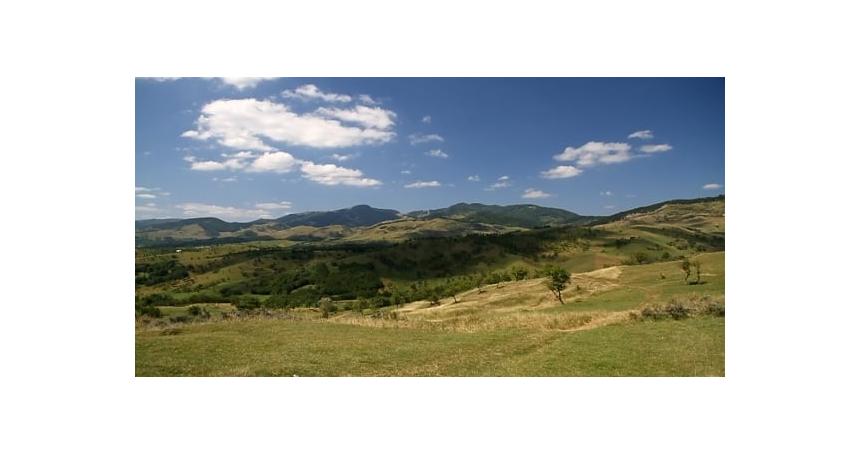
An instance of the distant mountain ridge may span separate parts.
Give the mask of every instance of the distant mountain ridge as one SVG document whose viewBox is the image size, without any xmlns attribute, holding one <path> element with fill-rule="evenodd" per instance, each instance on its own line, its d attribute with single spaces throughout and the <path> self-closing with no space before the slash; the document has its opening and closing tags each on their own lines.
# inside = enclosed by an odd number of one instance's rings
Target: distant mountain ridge
<svg viewBox="0 0 860 455">
<path fill-rule="evenodd" d="M 350 227 L 369 226 L 382 222 L 400 218 L 399 212 L 391 209 L 382 209 L 374 208 L 368 205 L 358 205 L 353 207 L 331 211 L 321 212 L 320 211 L 291 214 L 282 217 L 275 220 L 277 224 L 288 227 L 301 226 L 307 226 L 320 227 L 336 225 L 341 225 Z"/>
<path fill-rule="evenodd" d="M 450 218 L 468 222 L 482 223 L 529 228 L 567 224 L 584 224 L 599 219 L 599 217 L 580 215 L 566 210 L 555 208 L 549 208 L 531 204 L 520 204 L 504 206 L 475 203 L 459 203 L 446 208 L 411 212 L 406 215 L 419 219 Z"/>
<path fill-rule="evenodd" d="M 404 214 L 392 209 L 380 209 L 365 205 L 329 211 L 316 211 L 291 214 L 275 219 L 261 219 L 249 222 L 229 222 L 213 217 L 182 219 L 159 219 L 137 220 L 135 224 L 136 240 L 139 244 L 169 244 L 179 242 L 238 242 L 248 240 L 262 240 L 283 239 L 299 241 L 335 240 L 339 239 L 360 241 L 437 236 L 464 235 L 470 233 L 495 233 L 521 229 L 531 229 L 551 226 L 580 225 L 596 226 L 624 219 L 632 215 L 657 211 L 665 205 L 684 205 L 724 200 L 724 195 L 714 197 L 670 200 L 605 216 L 587 216 L 561 209 L 528 204 L 520 204 L 504 206 L 475 203 L 460 203 L 444 208 L 409 212 Z"/>
</svg>

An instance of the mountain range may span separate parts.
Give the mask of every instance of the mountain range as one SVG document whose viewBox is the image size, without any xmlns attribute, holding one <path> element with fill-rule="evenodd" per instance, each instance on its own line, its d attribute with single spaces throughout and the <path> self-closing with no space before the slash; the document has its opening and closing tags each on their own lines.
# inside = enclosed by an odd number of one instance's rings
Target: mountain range
<svg viewBox="0 0 860 455">
<path fill-rule="evenodd" d="M 212 217 L 181 219 L 147 219 L 135 221 L 136 241 L 139 245 L 154 245 L 187 242 L 263 240 L 283 239 L 305 241 L 340 239 L 353 240 L 396 240 L 419 237 L 464 235 L 470 233 L 500 233 L 517 230 L 566 225 L 592 225 L 615 221 L 636 213 L 654 210 L 666 204 L 696 203 L 723 199 L 723 195 L 711 198 L 668 201 L 607 216 L 587 216 L 561 209 L 528 204 L 502 206 L 473 203 L 459 203 L 446 208 L 401 213 L 396 210 L 376 208 L 364 205 L 330 211 L 316 211 L 290 214 L 274 219 L 261 219 L 249 222 L 229 222 Z"/>
</svg>

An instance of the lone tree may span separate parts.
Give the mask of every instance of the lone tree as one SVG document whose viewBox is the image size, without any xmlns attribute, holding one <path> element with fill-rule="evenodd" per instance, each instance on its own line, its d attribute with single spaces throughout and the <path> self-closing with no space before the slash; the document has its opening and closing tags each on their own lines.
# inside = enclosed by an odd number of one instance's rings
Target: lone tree
<svg viewBox="0 0 860 455">
<path fill-rule="evenodd" d="M 686 284 L 687 282 L 691 272 L 691 263 L 688 258 L 685 257 L 682 262 L 680 266 L 683 271 L 685 272 L 685 276 L 684 280 Z"/>
<path fill-rule="evenodd" d="M 559 301 L 562 305 L 564 303 L 562 296 L 562 291 L 571 283 L 570 273 L 566 270 L 557 266 L 551 266 L 545 272 L 547 277 L 546 284 L 547 287 Z"/>
</svg>

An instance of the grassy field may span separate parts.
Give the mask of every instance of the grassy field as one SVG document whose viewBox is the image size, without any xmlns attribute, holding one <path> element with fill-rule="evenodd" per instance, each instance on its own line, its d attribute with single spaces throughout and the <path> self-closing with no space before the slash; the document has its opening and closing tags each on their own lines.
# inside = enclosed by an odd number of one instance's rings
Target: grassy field
<svg viewBox="0 0 860 455">
<path fill-rule="evenodd" d="M 508 376 L 722 376 L 724 372 L 724 324 L 722 318 L 697 318 L 680 321 L 630 322 L 571 333 L 515 329 L 482 331 L 471 333 L 453 331 L 388 327 L 365 327 L 356 325 L 306 321 L 262 320 L 188 325 L 169 335 L 156 331 L 139 333 L 136 342 L 136 376 Z"/>
<path fill-rule="evenodd" d="M 699 254 L 693 258 L 702 262 L 702 284 L 686 285 L 678 261 L 640 265 L 616 266 L 573 275 L 573 285 L 563 294 L 567 304 L 560 305 L 544 287 L 541 279 L 499 283 L 459 294 L 457 304 L 450 297 L 433 307 L 425 300 L 386 310 L 398 314 L 396 319 L 370 317 L 365 312 L 341 311 L 324 320 L 315 309 L 290 311 L 287 319 L 258 317 L 139 328 L 136 339 L 136 375 L 143 376 L 191 375 L 196 376 L 296 375 L 305 376 L 724 376 L 724 318 L 702 315 L 676 320 L 643 320 L 630 317 L 646 307 L 706 297 L 722 303 L 724 296 L 724 252 Z M 187 314 L 185 306 L 167 309 L 172 315 Z"/>
</svg>

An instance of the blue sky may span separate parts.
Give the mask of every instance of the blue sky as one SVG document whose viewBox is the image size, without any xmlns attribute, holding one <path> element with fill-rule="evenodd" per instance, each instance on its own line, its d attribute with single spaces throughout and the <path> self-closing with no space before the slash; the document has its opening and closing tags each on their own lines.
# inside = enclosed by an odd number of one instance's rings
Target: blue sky
<svg viewBox="0 0 860 455">
<path fill-rule="evenodd" d="M 708 196 L 724 192 L 724 80 L 720 78 L 140 78 L 136 80 L 136 218 L 214 216 L 235 222 L 313 210 L 329 210 L 364 204 L 403 211 L 444 207 L 460 202 L 499 204 L 529 203 L 562 208 L 582 214 L 607 214 L 668 199 Z"/>
</svg>

